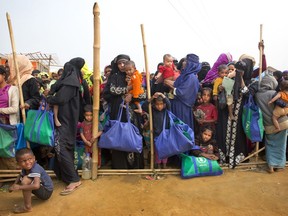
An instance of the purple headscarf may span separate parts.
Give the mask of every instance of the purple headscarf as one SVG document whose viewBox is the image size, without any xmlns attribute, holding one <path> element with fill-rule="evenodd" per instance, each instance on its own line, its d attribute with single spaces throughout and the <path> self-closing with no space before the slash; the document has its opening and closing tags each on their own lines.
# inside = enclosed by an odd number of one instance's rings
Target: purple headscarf
<svg viewBox="0 0 288 216">
<path fill-rule="evenodd" d="M 188 106 L 192 106 L 195 102 L 197 94 L 199 87 L 199 83 L 198 79 L 196 75 L 200 71 L 202 66 L 197 55 L 193 54 L 188 54 L 186 58 L 186 65 L 184 69 L 182 70 L 180 75 L 176 80 L 174 83 L 174 87 L 176 88 L 176 94 L 175 99 L 179 99 L 183 103 Z"/>
<path fill-rule="evenodd" d="M 218 69 L 219 65 L 223 64 L 227 64 L 233 60 L 232 57 L 233 56 L 229 53 L 222 53 L 218 58 L 216 62 L 215 62 L 213 66 L 208 72 L 203 82 L 204 83 L 211 83 L 214 79 L 218 77 Z"/>
</svg>

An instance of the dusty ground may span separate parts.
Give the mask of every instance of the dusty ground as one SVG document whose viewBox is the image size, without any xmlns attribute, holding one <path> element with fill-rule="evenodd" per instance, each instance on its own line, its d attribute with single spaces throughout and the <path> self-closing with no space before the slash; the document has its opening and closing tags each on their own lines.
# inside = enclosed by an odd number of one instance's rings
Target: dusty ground
<svg viewBox="0 0 288 216">
<path fill-rule="evenodd" d="M 123 215 L 127 216 L 148 215 L 161 215 L 165 216 L 174 215 L 203 215 L 208 216 L 219 215 L 224 216 L 251 215 L 255 216 L 288 215 L 288 170 L 272 174 L 269 174 L 261 170 L 244 171 L 242 170 L 226 170 L 222 176 L 212 177 L 204 177 L 185 180 L 181 179 L 180 176 L 170 175 L 161 180 L 147 180 L 143 178 L 145 176 L 100 176 L 96 181 L 88 180 L 83 181 L 83 185 L 72 194 L 65 196 L 60 196 L 59 193 L 64 187 L 63 183 L 55 180 L 55 190 L 50 200 L 44 202 L 33 198 L 33 212 L 24 215 L 49 216 L 63 215 L 67 216 L 114 215 Z M 9 215 L 13 215 L 12 211 L 13 205 L 22 203 L 21 192 L 17 192 L 9 193 L 2 188 L 0 195 L 0 216 Z"/>
</svg>

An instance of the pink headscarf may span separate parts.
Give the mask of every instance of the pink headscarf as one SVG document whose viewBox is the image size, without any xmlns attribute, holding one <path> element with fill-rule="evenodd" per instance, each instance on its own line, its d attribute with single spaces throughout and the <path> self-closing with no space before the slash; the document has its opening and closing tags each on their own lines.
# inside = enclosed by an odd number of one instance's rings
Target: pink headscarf
<svg viewBox="0 0 288 216">
<path fill-rule="evenodd" d="M 16 58 L 18 64 L 20 79 L 20 85 L 22 86 L 24 82 L 34 77 L 32 75 L 33 67 L 32 63 L 30 61 L 27 56 L 23 55 L 17 55 Z M 13 55 L 9 55 L 8 58 L 8 62 L 10 69 L 10 74 L 9 78 L 8 83 L 15 85 L 17 85 L 17 80 L 16 71 L 14 65 Z"/>
</svg>

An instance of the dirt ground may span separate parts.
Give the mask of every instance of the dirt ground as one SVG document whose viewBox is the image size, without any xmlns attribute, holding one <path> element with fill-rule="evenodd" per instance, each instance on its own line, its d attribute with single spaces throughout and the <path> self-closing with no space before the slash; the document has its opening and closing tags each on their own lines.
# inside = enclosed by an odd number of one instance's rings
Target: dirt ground
<svg viewBox="0 0 288 216">
<path fill-rule="evenodd" d="M 288 215 L 288 170 L 272 174 L 268 174 L 263 169 L 237 170 L 224 170 L 223 176 L 203 177 L 183 180 L 179 175 L 165 175 L 165 178 L 160 180 L 147 180 L 142 175 L 108 176 L 99 176 L 97 180 L 83 180 L 83 185 L 73 193 L 67 196 L 60 196 L 59 193 L 63 188 L 65 184 L 54 179 L 55 189 L 54 193 L 48 201 L 43 201 L 33 198 L 33 212 L 24 215 L 46 216 L 67 215 L 75 216 L 110 215 L 124 216 L 153 215 L 161 215 L 165 216 L 176 215 L 181 215 L 212 216 L 216 215 L 227 216 L 249 215 L 258 216 Z M 21 204 L 22 200 L 22 196 L 21 192 L 8 193 L 5 189 L 8 185 L 1 188 L 0 197 L 0 216 L 13 215 L 12 211 L 14 204 Z"/>
</svg>

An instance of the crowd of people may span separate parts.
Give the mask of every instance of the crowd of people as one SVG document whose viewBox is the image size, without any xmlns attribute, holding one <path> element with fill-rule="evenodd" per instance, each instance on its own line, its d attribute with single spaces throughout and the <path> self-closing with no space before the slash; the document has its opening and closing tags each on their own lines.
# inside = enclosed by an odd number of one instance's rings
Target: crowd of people
<svg viewBox="0 0 288 216">
<path fill-rule="evenodd" d="M 143 147 L 149 152 L 150 142 L 149 121 L 153 121 L 153 137 L 156 138 L 163 131 L 163 121 L 168 109 L 191 128 L 195 135 L 195 142 L 200 148 L 186 153 L 197 157 L 201 156 L 235 168 L 250 153 L 254 151 L 255 143 L 248 139 L 242 126 L 243 106 L 251 94 L 263 113 L 263 120 L 265 131 L 263 140 L 260 144 L 266 147 L 264 158 L 267 162 L 269 173 L 283 170 L 286 162 L 287 131 L 288 127 L 287 108 L 288 99 L 287 94 L 288 71 L 279 71 L 271 67 L 266 67 L 265 55 L 263 55 L 263 73 L 259 78 L 259 73 L 255 67 L 255 59 L 251 56 L 244 54 L 235 61 L 230 53 L 221 53 L 211 68 L 209 62 L 200 62 L 197 54 L 188 54 L 179 61 L 170 54 L 165 54 L 155 73 L 150 73 L 150 86 L 146 82 L 146 78 L 149 74 L 137 71 L 137 65 L 128 55 L 122 54 L 115 57 L 109 65 L 105 67 L 100 88 L 100 114 L 99 131 L 94 138 L 92 132 L 93 76 L 85 74 L 85 60 L 81 58 L 74 58 L 69 61 L 56 73 L 49 74 L 35 70 L 27 57 L 22 55 L 17 56 L 20 78 L 25 105 L 19 106 L 19 95 L 15 70 L 12 55 L 8 58 L 6 66 L 0 66 L 0 116 L 1 124 L 16 124 L 22 121 L 20 110 L 38 109 L 43 97 L 54 111 L 55 133 L 55 145 L 47 151 L 42 151 L 48 147 L 32 143 L 31 147 L 32 151 L 26 150 L 16 153 L 16 158 L 0 158 L 0 169 L 7 169 L 23 168 L 21 175 L 36 178 L 32 187 L 30 179 L 17 180 L 10 190 L 26 190 L 31 191 L 24 194 L 25 206 L 15 211 L 31 211 L 31 192 L 43 199 L 48 199 L 52 193 L 53 185 L 46 176 L 43 180 L 38 172 L 44 173 L 37 163 L 47 169 L 47 161 L 42 158 L 54 159 L 53 168 L 57 177 L 67 184 L 60 194 L 65 195 L 70 194 L 82 184 L 74 163 L 74 153 L 77 140 L 83 141 L 86 153 L 93 154 L 91 147 L 96 139 L 100 138 L 107 119 L 114 120 L 118 119 L 118 112 L 123 103 L 129 105 L 130 120 L 139 130 L 143 137 Z M 100 149 L 99 156 L 102 160 L 103 165 L 109 166 L 113 169 L 143 169 L 150 160 L 143 152 L 139 153 L 114 150 Z M 180 167 L 179 158 L 175 157 L 160 159 L 156 150 L 155 155 L 155 166 L 165 169 L 168 165 Z M 153 119 L 149 119 L 148 106 L 151 102 Z M 146 89 L 151 86 L 151 99 L 147 100 Z M 48 181 L 48 187 L 41 188 L 44 184 L 38 184 L 40 180 Z M 120 121 L 127 121 L 127 115 L 123 113 Z M 169 129 L 169 120 L 164 127 Z"/>
</svg>

